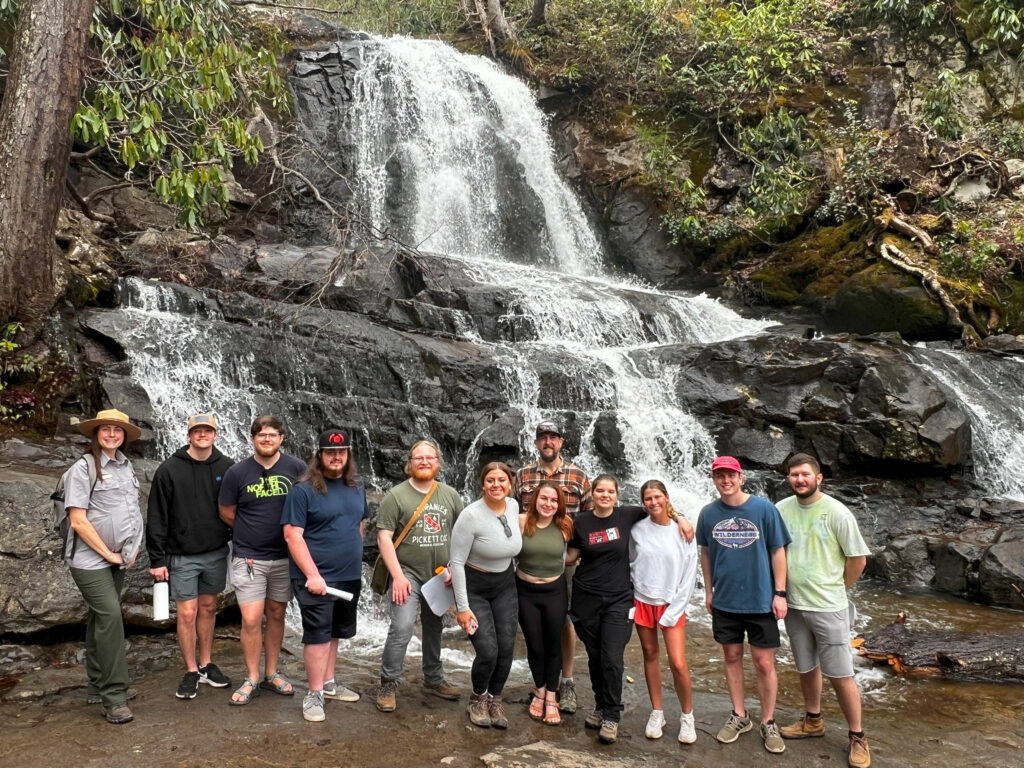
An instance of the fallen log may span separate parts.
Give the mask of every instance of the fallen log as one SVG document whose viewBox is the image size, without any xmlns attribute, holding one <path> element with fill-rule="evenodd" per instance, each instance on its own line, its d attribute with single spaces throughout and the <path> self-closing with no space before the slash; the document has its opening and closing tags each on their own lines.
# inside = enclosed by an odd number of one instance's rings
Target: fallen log
<svg viewBox="0 0 1024 768">
<path fill-rule="evenodd" d="M 971 633 L 926 630 L 913 631 L 907 627 L 905 614 L 901 612 L 892 624 L 866 636 L 859 636 L 852 642 L 861 655 L 879 663 L 888 663 L 896 673 L 913 677 L 941 676 L 965 680 L 991 680 L 1024 683 L 1024 629 L 1006 634 L 998 634 L 981 632 Z"/>
</svg>

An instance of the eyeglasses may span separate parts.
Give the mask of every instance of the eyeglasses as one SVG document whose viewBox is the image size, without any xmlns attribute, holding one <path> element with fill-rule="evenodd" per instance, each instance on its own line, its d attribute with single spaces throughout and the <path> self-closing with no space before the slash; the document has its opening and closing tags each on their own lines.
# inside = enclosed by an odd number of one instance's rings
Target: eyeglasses
<svg viewBox="0 0 1024 768">
<path fill-rule="evenodd" d="M 513 534 L 512 533 L 509 523 L 505 515 L 503 514 L 498 517 L 501 522 L 505 532 L 507 538 L 511 538 Z"/>
<path fill-rule="evenodd" d="M 270 440 L 274 440 L 278 439 L 282 437 L 282 433 L 275 432 L 267 433 L 263 432 L 258 434 L 254 436 L 254 439 L 263 441 Z"/>
<path fill-rule="evenodd" d="M 413 456 L 409 458 L 412 462 L 419 463 L 435 463 L 439 461 L 439 458 L 436 456 Z"/>
</svg>

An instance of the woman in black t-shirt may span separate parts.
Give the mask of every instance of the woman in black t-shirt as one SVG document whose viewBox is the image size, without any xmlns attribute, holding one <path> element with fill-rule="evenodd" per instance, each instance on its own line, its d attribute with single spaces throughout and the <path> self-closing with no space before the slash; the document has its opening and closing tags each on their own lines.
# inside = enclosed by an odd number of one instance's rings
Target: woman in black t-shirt
<svg viewBox="0 0 1024 768">
<path fill-rule="evenodd" d="M 587 651 L 591 684 L 595 697 L 595 710 L 585 719 L 586 728 L 600 729 L 599 738 L 606 743 L 616 742 L 622 710 L 623 653 L 633 631 L 630 611 L 633 606 L 633 591 L 630 574 L 629 544 L 632 527 L 647 516 L 645 510 L 637 506 L 618 506 L 618 482 L 612 475 L 597 476 L 591 487 L 593 511 L 580 513 L 575 519 L 566 557 L 567 564 L 580 558 L 573 582 L 570 617 Z M 683 516 L 679 516 L 680 535 L 692 541 L 694 529 Z"/>
<path fill-rule="evenodd" d="M 641 507 L 616 507 L 619 483 L 610 475 L 601 475 L 592 482 L 591 491 L 594 507 L 592 511 L 580 513 L 574 521 L 573 535 L 568 547 L 567 563 L 581 558 L 574 577 L 570 615 L 576 630 L 587 651 L 591 684 L 595 697 L 595 709 L 585 720 L 586 727 L 600 729 L 599 738 L 606 743 L 616 742 L 622 707 L 623 653 L 632 633 L 632 622 L 629 615 L 633 602 L 633 592 L 630 577 L 628 550 L 631 527 L 646 516 Z"/>
</svg>

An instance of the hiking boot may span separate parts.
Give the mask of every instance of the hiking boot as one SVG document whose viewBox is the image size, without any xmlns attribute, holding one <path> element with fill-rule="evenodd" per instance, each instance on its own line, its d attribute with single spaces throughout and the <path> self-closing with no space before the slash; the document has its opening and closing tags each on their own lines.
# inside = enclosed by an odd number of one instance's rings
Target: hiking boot
<svg viewBox="0 0 1024 768">
<path fill-rule="evenodd" d="M 87 696 L 87 704 L 102 704 L 102 698 L 100 694 L 96 693 L 89 693 Z M 138 694 L 137 688 L 127 688 L 125 692 L 126 698 L 129 701 L 135 699 Z"/>
<path fill-rule="evenodd" d="M 575 683 L 572 678 L 563 678 L 558 685 L 557 696 L 560 711 L 569 714 L 574 714 L 578 707 L 578 704 Z"/>
<path fill-rule="evenodd" d="M 114 724 L 123 724 L 133 721 L 133 714 L 127 704 L 118 704 L 112 706 L 102 708 L 102 714 L 108 722 Z"/>
<path fill-rule="evenodd" d="M 599 733 L 599 740 L 604 743 L 609 744 L 615 743 L 617 740 L 619 723 L 605 719 L 601 723 Z"/>
<path fill-rule="evenodd" d="M 601 712 L 595 710 L 588 714 L 584 722 L 585 728 L 593 729 L 595 730 L 600 729 L 603 719 Z"/>
<path fill-rule="evenodd" d="M 231 681 L 216 665 L 211 662 L 204 666 L 198 667 L 199 682 L 218 688 L 227 687 Z"/>
<path fill-rule="evenodd" d="M 658 739 L 662 737 L 663 733 L 663 728 L 665 724 L 665 718 L 662 710 L 652 710 L 645 728 L 645 736 L 649 739 Z"/>
<path fill-rule="evenodd" d="M 869 747 L 866 738 L 862 736 L 858 737 L 851 734 L 850 739 L 849 764 L 852 768 L 868 768 L 871 763 Z"/>
<path fill-rule="evenodd" d="M 678 741 L 685 744 L 693 744 L 696 740 L 696 735 L 694 717 L 692 712 L 688 714 L 684 713 L 680 715 L 680 728 L 678 736 Z"/>
<path fill-rule="evenodd" d="M 771 722 L 760 724 L 760 733 L 763 740 L 765 749 L 770 752 L 775 754 L 779 754 L 785 751 L 786 746 L 780 734 L 779 727 L 773 719 Z"/>
<path fill-rule="evenodd" d="M 488 711 L 491 726 L 500 729 L 506 729 L 508 726 L 508 720 L 504 709 L 501 695 L 495 696 L 489 696 Z"/>
<path fill-rule="evenodd" d="M 387 713 L 395 711 L 397 705 L 396 696 L 398 684 L 396 680 L 384 678 L 381 679 L 376 699 L 376 707 L 379 711 Z"/>
<path fill-rule="evenodd" d="M 748 716 L 741 717 L 732 711 L 727 721 L 717 734 L 717 740 L 722 743 L 732 743 L 736 741 L 740 734 L 748 732 L 752 729 L 752 724 Z"/>
<path fill-rule="evenodd" d="M 350 689 L 343 684 L 337 682 L 333 678 L 323 683 L 323 692 L 325 698 L 350 703 L 358 702 L 360 698 L 360 694 Z"/>
<path fill-rule="evenodd" d="M 185 673 L 174 696 L 180 699 L 193 699 L 196 697 L 200 678 L 199 672 L 195 671 L 190 671 Z"/>
<path fill-rule="evenodd" d="M 791 725 L 780 728 L 780 735 L 785 739 L 802 739 L 812 737 L 823 737 L 825 731 L 823 718 L 821 716 L 812 719 L 805 714 L 800 720 Z"/>
<path fill-rule="evenodd" d="M 470 702 L 467 708 L 467 712 L 471 723 L 480 727 L 490 727 L 491 723 L 489 705 L 490 694 L 485 693 L 481 694 L 472 694 L 470 698 Z"/>
<path fill-rule="evenodd" d="M 424 681 L 423 688 L 428 692 L 440 698 L 447 700 L 458 700 L 461 694 L 461 690 L 443 678 L 440 682 L 434 684 L 430 684 Z"/>
<path fill-rule="evenodd" d="M 303 700 L 302 709 L 302 714 L 305 720 L 312 722 L 321 722 L 325 720 L 325 714 L 324 695 L 323 691 L 308 691 Z"/>
</svg>

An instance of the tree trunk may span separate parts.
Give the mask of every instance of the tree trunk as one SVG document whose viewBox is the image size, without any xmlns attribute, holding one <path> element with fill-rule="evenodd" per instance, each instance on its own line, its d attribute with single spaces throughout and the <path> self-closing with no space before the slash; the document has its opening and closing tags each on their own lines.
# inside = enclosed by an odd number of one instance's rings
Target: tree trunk
<svg viewBox="0 0 1024 768">
<path fill-rule="evenodd" d="M 500 0 L 486 0 L 486 9 L 487 17 L 484 21 L 486 26 L 490 31 L 494 45 L 499 48 L 512 37 L 511 29 L 503 12 Z"/>
<path fill-rule="evenodd" d="M 22 7 L 12 47 L 11 66 L 0 111 L 0 233 L 0 324 L 18 318 L 30 329 L 54 304 L 55 225 L 62 199 L 71 143 L 70 123 L 80 99 L 88 30 L 96 0 L 28 0 Z"/>
<path fill-rule="evenodd" d="M 540 27 L 546 23 L 546 8 L 547 0 L 534 0 L 530 19 L 528 25 L 531 27 Z"/>
</svg>

